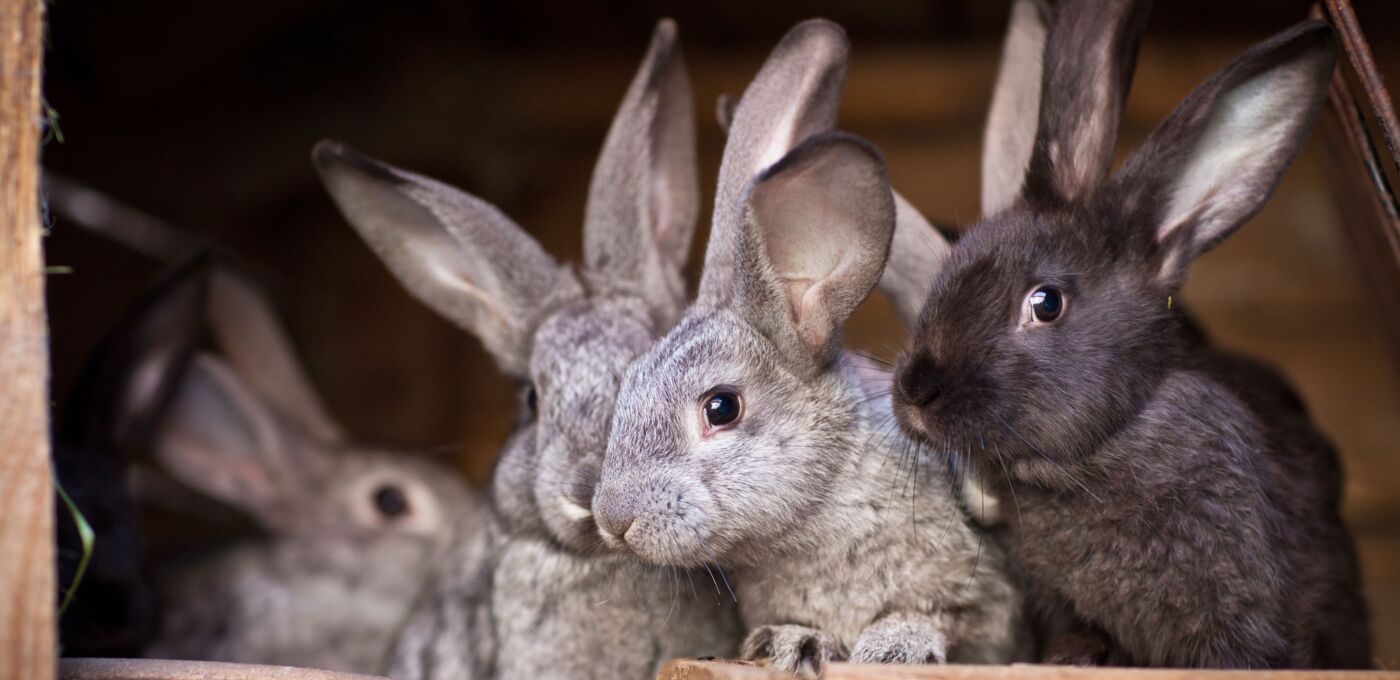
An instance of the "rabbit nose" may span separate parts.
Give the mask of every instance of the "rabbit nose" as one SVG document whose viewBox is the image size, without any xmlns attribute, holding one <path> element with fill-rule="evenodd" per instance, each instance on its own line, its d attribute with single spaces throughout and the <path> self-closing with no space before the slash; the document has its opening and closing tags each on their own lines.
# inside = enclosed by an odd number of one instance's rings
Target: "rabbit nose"
<svg viewBox="0 0 1400 680">
<path fill-rule="evenodd" d="M 634 503 L 623 493 L 611 493 L 603 489 L 595 496 L 593 506 L 595 522 L 604 538 L 615 544 L 625 543 L 625 537 L 635 521 L 637 514 Z"/>
<path fill-rule="evenodd" d="M 920 407 L 926 406 L 936 400 L 941 393 L 941 382 L 938 369 L 932 357 L 926 352 L 919 352 L 910 359 L 900 371 L 896 382 L 901 396 L 912 405 Z"/>
</svg>

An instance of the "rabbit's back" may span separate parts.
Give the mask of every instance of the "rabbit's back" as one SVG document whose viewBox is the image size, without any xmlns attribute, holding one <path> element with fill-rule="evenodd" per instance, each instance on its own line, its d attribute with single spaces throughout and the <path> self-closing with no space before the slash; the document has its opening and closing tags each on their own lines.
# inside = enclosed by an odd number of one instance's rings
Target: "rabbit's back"
<svg viewBox="0 0 1400 680">
<path fill-rule="evenodd" d="M 1287 555 L 1293 596 L 1289 600 L 1290 619 L 1300 627 L 1290 634 L 1297 663 L 1326 667 L 1356 668 L 1370 665 L 1370 638 L 1367 610 L 1360 593 L 1360 579 L 1355 547 L 1340 514 L 1343 479 L 1341 462 L 1333 446 L 1312 422 L 1303 401 L 1286 378 L 1267 365 L 1217 350 L 1208 357 L 1220 381 L 1237 395 L 1259 419 L 1268 456 L 1259 464 L 1273 503 L 1284 515 L 1287 528 L 1283 547 Z"/>
</svg>

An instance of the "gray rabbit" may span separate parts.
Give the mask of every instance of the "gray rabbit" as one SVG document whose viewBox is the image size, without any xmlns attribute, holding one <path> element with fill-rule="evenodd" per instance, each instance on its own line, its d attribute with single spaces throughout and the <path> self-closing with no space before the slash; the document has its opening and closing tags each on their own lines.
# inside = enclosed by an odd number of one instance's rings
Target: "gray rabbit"
<svg viewBox="0 0 1400 680">
<path fill-rule="evenodd" d="M 479 501 L 450 467 L 407 454 L 372 449 L 350 443 L 319 401 L 264 297 L 236 274 L 220 270 L 210 285 L 209 322 L 217 350 L 199 353 L 186 370 L 156 436 L 153 452 L 159 466 L 183 484 L 249 513 L 265 531 L 266 537 L 242 542 L 189 562 L 162 566 L 162 623 L 157 641 L 145 651 L 152 657 L 281 664 L 364 672 L 376 671 L 427 580 L 431 568 L 465 526 L 481 525 Z"/>
<path fill-rule="evenodd" d="M 832 131 L 848 52 L 844 31 L 828 21 L 799 23 L 777 46 L 733 111 L 717 192 L 715 217 L 698 298 L 668 335 L 633 365 L 621 389 L 593 510 L 606 543 L 652 563 L 688 567 L 716 563 L 736 569 L 738 601 L 749 632 L 741 654 L 790 671 L 817 674 L 828 660 L 917 663 L 1007 661 L 1016 652 L 1019 596 L 1005 577 L 1001 552 L 968 524 L 942 481 L 908 478 L 898 458 L 909 443 L 888 427 L 889 405 L 862 375 L 876 368 L 840 350 L 839 328 L 880 279 L 895 229 L 897 209 L 879 152 L 861 139 Z M 901 484 L 917 488 L 901 496 Z"/>
<path fill-rule="evenodd" d="M 699 195 L 690 87 L 672 21 L 659 22 L 645 59 L 614 120 L 593 175 L 584 222 L 584 263 L 581 273 L 553 261 L 528 234 L 487 203 L 438 182 L 373 161 L 333 142 L 319 144 L 313 157 L 333 197 L 351 223 L 415 296 L 480 339 L 502 370 L 523 382 L 521 423 L 504 447 L 493 483 L 493 523 L 487 534 L 463 537 L 401 636 L 390 672 L 398 678 L 650 677 L 664 661 L 679 656 L 731 655 L 738 645 L 737 615 L 718 579 L 684 570 L 651 568 L 625 557 L 600 553 L 591 506 L 619 385 L 630 364 L 668 330 L 687 300 L 682 272 L 698 212 Z"/>
<path fill-rule="evenodd" d="M 1045 54 L 1045 75 L 1034 143 L 1014 196 L 966 234 L 935 281 L 896 379 L 895 411 L 909 434 L 951 448 L 973 463 L 1003 505 L 1010 555 L 1026 574 L 1032 605 L 1048 627 L 1046 659 L 1054 662 L 1247 667 L 1364 667 L 1370 665 L 1370 645 L 1354 549 L 1338 512 L 1341 483 L 1338 459 L 1282 377 L 1265 367 L 1214 350 L 1173 301 L 1191 260 L 1213 247 L 1261 208 L 1307 137 L 1332 75 L 1335 48 L 1332 30 L 1320 21 L 1300 24 L 1251 49 L 1196 89 L 1110 178 L 1116 133 L 1149 3 L 1129 0 L 1062 0 L 1055 8 Z"/>
</svg>

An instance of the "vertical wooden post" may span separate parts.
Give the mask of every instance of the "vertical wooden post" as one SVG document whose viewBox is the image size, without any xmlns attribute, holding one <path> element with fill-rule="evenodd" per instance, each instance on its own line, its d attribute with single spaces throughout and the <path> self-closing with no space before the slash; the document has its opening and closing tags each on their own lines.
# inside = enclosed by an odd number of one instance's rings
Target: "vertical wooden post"
<svg viewBox="0 0 1400 680">
<path fill-rule="evenodd" d="M 43 0 L 0 0 L 0 679 L 46 680 L 54 677 L 56 652 L 53 498 L 49 457 L 48 398 L 48 365 L 38 193 L 43 26 Z"/>
</svg>

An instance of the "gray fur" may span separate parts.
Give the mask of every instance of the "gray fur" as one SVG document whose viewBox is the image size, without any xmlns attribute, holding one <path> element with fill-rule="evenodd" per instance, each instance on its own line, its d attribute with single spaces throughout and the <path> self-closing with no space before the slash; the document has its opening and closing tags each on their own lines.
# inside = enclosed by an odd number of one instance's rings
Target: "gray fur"
<svg viewBox="0 0 1400 680">
<path fill-rule="evenodd" d="M 839 328 L 880 277 L 895 226 L 895 206 L 878 153 L 862 141 L 830 130 L 844 70 L 844 37 L 828 24 L 807 22 L 785 38 L 738 104 L 726 149 L 709 250 L 698 299 L 669 334 L 631 367 L 618 402 L 593 512 L 607 543 L 654 563 L 693 567 L 715 563 L 738 570 L 737 597 L 750 634 L 742 650 L 791 671 L 819 672 L 824 663 L 857 649 L 855 661 L 948 658 L 971 661 L 1008 660 L 1020 611 L 1016 593 L 1004 578 L 999 552 L 968 527 L 942 483 L 931 483 L 905 498 L 897 492 L 906 472 L 895 459 L 909 442 L 888 431 L 888 404 L 863 389 L 858 371 L 874 368 L 839 351 Z M 766 126 L 797 116 L 815 134 L 749 181 L 746 191 L 724 193 L 736 169 L 776 148 L 799 141 Z M 744 414 L 734 427 L 707 431 L 700 405 L 717 388 L 742 394 Z"/>
<path fill-rule="evenodd" d="M 1023 191 L 1008 210 L 988 217 L 964 237 L 936 281 L 896 380 L 895 413 L 908 433 L 948 447 L 973 462 L 998 496 L 1014 501 L 1006 510 L 1008 551 L 1026 574 L 1032 603 L 1047 632 L 1046 659 L 1061 663 L 1257 667 L 1353 667 L 1370 665 L 1369 639 L 1354 550 L 1338 512 L 1342 481 L 1335 451 L 1312 424 L 1292 388 L 1272 370 L 1213 349 L 1169 297 L 1179 292 L 1188 262 L 1238 227 L 1263 205 L 1303 143 L 1327 90 L 1336 48 L 1330 27 L 1307 21 L 1254 48 L 1195 90 L 1111 179 L 1067 169 L 1053 157 L 1099 158 L 1100 152 L 1037 146 Z M 1102 30 L 1095 21 L 1135 16 L 1139 8 L 1062 2 L 1050 35 L 1039 138 L 1067 144 L 1090 128 L 1074 126 L 1080 116 L 1117 123 L 1114 101 L 1122 101 L 1139 31 Z M 1053 322 L 1035 319 L 1026 298 L 1047 283 L 1065 291 L 1064 309 Z M 1088 34 L 1118 36 L 1106 62 L 1078 74 Z M 1082 100 L 1053 92 L 1083 86 L 1086 77 L 1108 86 L 1109 96 Z M 1097 128 L 1093 147 L 1117 133 Z"/>
<path fill-rule="evenodd" d="M 221 351 L 237 346 L 236 360 L 208 353 L 198 356 L 186 372 L 155 440 L 155 455 L 162 468 L 189 487 L 240 508 L 259 521 L 267 537 L 240 543 L 191 563 L 174 565 L 162 575 L 164 608 L 159 638 L 146 652 L 155 657 L 293 665 L 359 672 L 376 672 L 435 564 L 457 534 L 480 524 L 480 503 L 449 467 L 407 454 L 373 450 L 344 442 L 339 426 L 328 418 L 263 298 L 228 272 L 218 272 L 211 297 L 214 338 Z M 407 502 L 403 514 L 389 515 L 378 509 L 376 494 L 395 488 Z M 285 390 L 276 401 L 265 391 L 269 386 Z M 291 412 L 293 404 L 310 410 Z"/>
<path fill-rule="evenodd" d="M 350 220 L 411 290 L 433 275 L 437 261 L 470 263 L 554 283 L 544 302 L 482 288 L 471 305 L 499 310 L 501 317 L 521 320 L 510 333 L 522 353 L 501 365 L 530 384 L 521 423 L 503 450 L 494 481 L 490 542 L 468 538 L 442 567 L 432 596 L 423 598 L 398 644 L 391 670 L 399 678 L 649 677 L 671 656 L 729 655 L 738 647 L 735 611 L 691 587 L 698 575 L 685 571 L 644 567 L 622 557 L 596 554 L 598 539 L 590 508 L 620 382 L 630 364 L 668 328 L 686 302 L 681 271 L 694 227 L 698 197 L 690 90 L 672 21 L 662 21 L 614 122 L 593 175 L 585 221 L 583 284 L 559 285 L 561 271 L 524 231 L 500 217 L 490 223 L 495 237 L 445 240 L 485 205 L 452 189 L 331 146 L 317 147 L 316 162 Z M 443 297 L 419 295 L 425 302 L 492 346 L 497 327 L 474 314 L 455 314 L 465 291 L 443 291 Z M 439 214 L 416 204 L 455 206 Z M 428 243 L 452 250 L 442 254 L 427 249 Z"/>
</svg>

